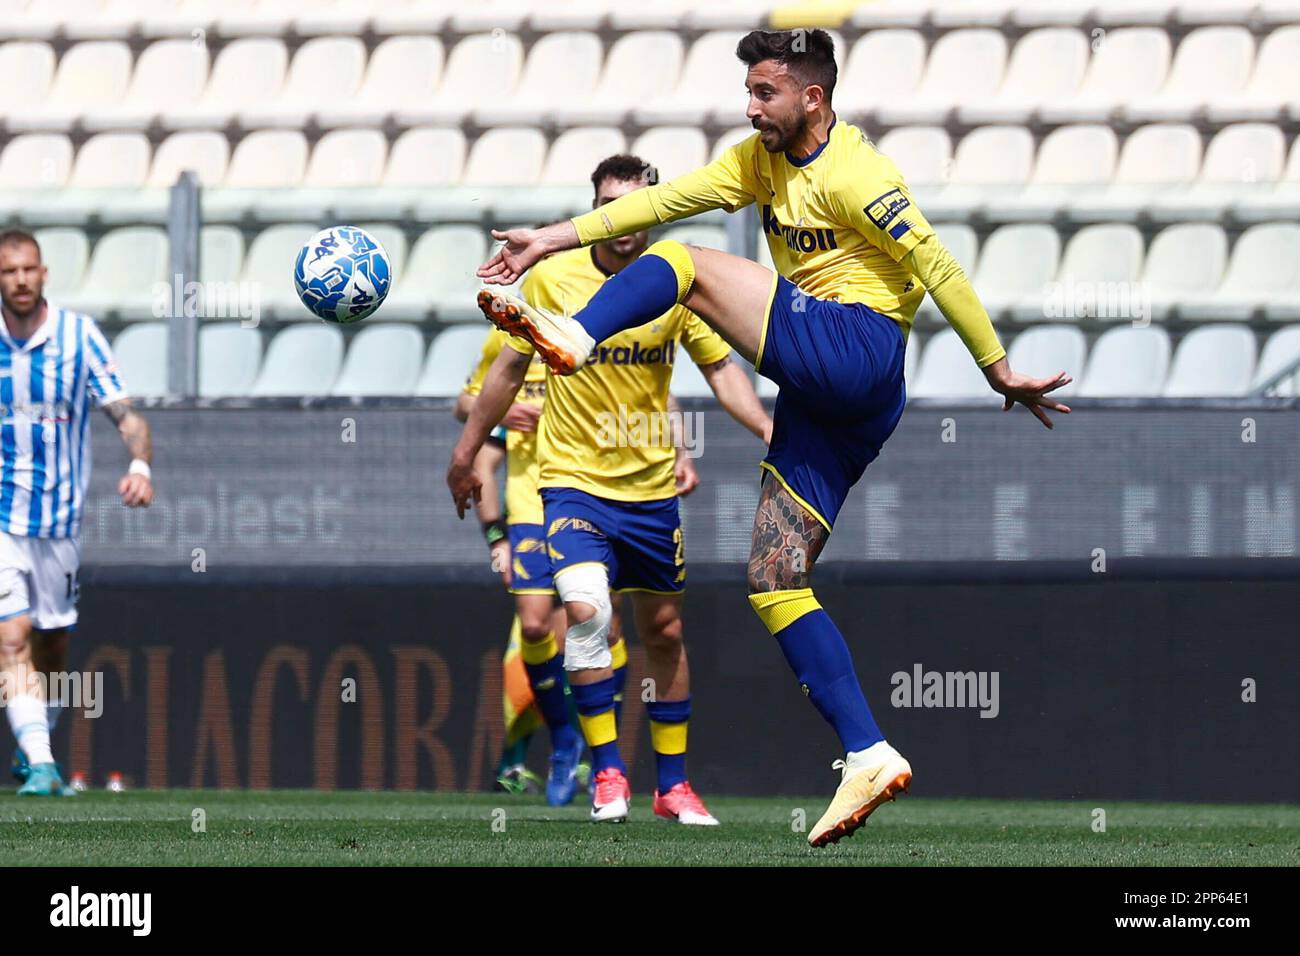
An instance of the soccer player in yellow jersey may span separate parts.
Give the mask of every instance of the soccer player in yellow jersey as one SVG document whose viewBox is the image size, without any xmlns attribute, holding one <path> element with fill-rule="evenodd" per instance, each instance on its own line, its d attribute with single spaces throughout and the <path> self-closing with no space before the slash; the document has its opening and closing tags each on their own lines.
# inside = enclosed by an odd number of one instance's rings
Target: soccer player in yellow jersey
<svg viewBox="0 0 1300 956">
<path fill-rule="evenodd" d="M 913 771 L 875 725 L 842 636 L 811 593 L 809 575 L 848 492 L 895 428 L 904 408 L 903 355 L 914 312 L 928 290 L 1008 409 L 1022 403 L 1050 429 L 1048 410 L 1070 411 L 1047 393 L 1072 381 L 1064 372 L 1038 380 L 1012 371 L 992 325 L 965 275 L 922 215 L 895 164 L 879 153 L 863 131 L 836 118 L 831 101 L 837 74 L 831 37 L 823 30 L 782 32 L 753 31 L 739 42 L 736 55 L 747 66 L 748 118 L 757 132 L 707 166 L 563 223 L 493 234 L 505 244 L 478 272 L 488 285 L 508 285 L 544 256 L 719 207 L 731 211 L 756 202 L 777 273 L 735 256 L 667 241 L 656 243 L 574 315 L 559 307 L 537 308 L 502 291 L 482 290 L 478 301 L 492 322 L 535 343 L 553 370 L 567 375 L 582 367 L 601 341 L 680 302 L 690 308 L 779 387 L 773 436 L 765 462 L 748 573 L 751 605 L 779 644 L 806 695 L 838 734 L 844 753 L 841 782 L 828 808 L 807 837 L 817 847 L 853 833 L 874 809 L 909 785 Z"/>
<path fill-rule="evenodd" d="M 618 752 L 611 656 L 605 640 L 611 617 L 609 589 L 631 592 L 637 633 L 645 647 L 654 697 L 647 705 L 656 760 L 655 814 L 687 824 L 717 824 L 691 786 L 686 773 L 687 725 L 690 713 L 689 671 L 682 639 L 681 606 L 686 574 L 675 474 L 677 458 L 668 408 L 669 385 L 680 344 L 698 365 L 724 408 L 756 435 L 767 440 L 772 425 L 742 368 L 730 360 L 731 347 L 687 309 L 672 302 L 610 338 L 577 375 L 550 378 L 537 437 L 548 549 L 555 586 L 569 614 L 563 659 L 595 770 L 592 820 L 619 821 L 626 819 L 631 790 Z M 649 237 L 643 232 L 557 255 L 536 264 L 523 283 L 523 296 L 538 307 L 562 311 L 580 308 L 644 251 Z M 529 342 L 511 339 L 488 373 L 453 455 L 448 480 L 460 513 L 479 489 L 471 463 L 490 429 L 506 410 L 535 354 Z M 617 156 L 604 160 L 592 175 L 597 210 L 645 187 L 650 167 L 637 157 Z"/>
</svg>

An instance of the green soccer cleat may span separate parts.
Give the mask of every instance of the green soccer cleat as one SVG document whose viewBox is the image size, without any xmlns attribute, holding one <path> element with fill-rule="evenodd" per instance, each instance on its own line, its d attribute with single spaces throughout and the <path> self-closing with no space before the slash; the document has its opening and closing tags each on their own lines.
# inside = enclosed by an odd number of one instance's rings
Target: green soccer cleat
<svg viewBox="0 0 1300 956">
<path fill-rule="evenodd" d="M 19 747 L 15 749 L 11 759 L 11 774 L 15 780 L 21 784 L 26 782 L 30 775 L 31 769 L 24 751 Z"/>
<path fill-rule="evenodd" d="M 508 768 L 498 776 L 495 782 L 495 789 L 499 792 L 504 792 L 517 795 L 541 792 L 542 779 L 537 775 L 520 764 Z"/>
<path fill-rule="evenodd" d="M 31 765 L 28 779 L 17 791 L 18 796 L 76 796 L 76 791 L 64 784 L 56 764 L 52 763 Z"/>
</svg>

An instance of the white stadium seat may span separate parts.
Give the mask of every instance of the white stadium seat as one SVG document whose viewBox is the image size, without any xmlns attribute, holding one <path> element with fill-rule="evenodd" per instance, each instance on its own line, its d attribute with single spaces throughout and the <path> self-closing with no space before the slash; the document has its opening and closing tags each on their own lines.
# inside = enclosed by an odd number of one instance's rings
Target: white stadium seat
<svg viewBox="0 0 1300 956">
<path fill-rule="evenodd" d="M 1254 63 L 1254 40 L 1248 30 L 1240 25 L 1196 28 L 1179 45 L 1167 81 L 1158 93 L 1146 96 L 1136 96 L 1126 101 L 1119 114 L 1126 122 L 1135 123 L 1167 121 L 1184 122 L 1199 118 L 1211 97 L 1225 93 L 1232 94 L 1244 89 Z"/>
<path fill-rule="evenodd" d="M 1180 316 L 1196 321 L 1246 321 L 1259 317 L 1279 321 L 1295 321 L 1300 318 L 1300 223 L 1263 223 L 1249 228 L 1235 243 L 1222 285 L 1215 292 L 1180 305 Z"/>
<path fill-rule="evenodd" d="M 47 297 L 59 305 L 65 292 L 75 292 L 80 286 L 89 260 L 89 243 L 84 232 L 80 228 L 54 227 L 35 230 L 34 235 L 41 249 L 42 261 L 49 271 L 45 289 Z"/>
<path fill-rule="evenodd" d="M 741 80 L 743 67 L 735 57 L 734 51 L 740 35 L 733 31 L 717 31 L 704 34 L 690 47 L 676 87 L 661 87 L 661 94 L 634 105 L 631 116 L 640 125 L 700 125 L 717 115 L 724 122 L 738 120 L 744 116 L 745 95 Z"/>
<path fill-rule="evenodd" d="M 901 27 L 918 28 L 924 25 L 931 12 L 940 5 L 941 0 L 879 0 L 873 3 L 865 3 L 858 5 L 849 19 L 853 26 L 870 30 Z"/>
<path fill-rule="evenodd" d="M 1001 399 L 990 388 L 986 379 L 964 343 L 954 330 L 946 329 L 936 333 L 928 338 L 914 383 L 909 383 L 908 392 L 913 398 L 978 398 Z"/>
<path fill-rule="evenodd" d="M 1252 75 L 1245 87 L 1236 91 L 1212 91 L 1206 106 L 1205 115 L 1209 121 L 1217 123 L 1236 121 L 1279 121 L 1285 106 L 1300 89 L 1300 24 L 1280 28 L 1266 35 L 1261 42 Z M 1297 16 L 1300 16 L 1300 3 L 1297 3 Z"/>
<path fill-rule="evenodd" d="M 200 233 L 200 254 L 199 271 L 200 279 L 205 282 L 228 282 L 238 280 L 243 270 L 245 249 L 243 234 L 238 228 L 230 226 L 210 225 L 203 227 Z"/>
<path fill-rule="evenodd" d="M 122 100 L 128 86 L 132 63 L 130 50 L 126 44 L 118 41 L 93 41 L 75 44 L 61 57 L 47 97 L 33 108 L 10 112 L 4 123 L 10 131 L 42 131 L 65 130 L 74 125 L 81 117 Z"/>
<path fill-rule="evenodd" d="M 73 147 L 68 137 L 61 134 L 33 134 L 21 134 L 9 141 L 0 152 L 0 209 L 9 209 L 39 200 L 31 192 L 56 189 L 64 185 L 70 174 L 73 162 Z"/>
<path fill-rule="evenodd" d="M 258 0 L 252 8 L 245 8 L 240 4 L 233 4 L 217 17 L 214 26 L 221 35 L 241 37 L 276 36 L 286 33 L 295 15 L 303 10 L 302 0 Z"/>
<path fill-rule="evenodd" d="M 567 130 L 559 135 L 551 146 L 539 180 L 542 186 L 586 187 L 589 191 L 591 175 L 598 163 L 610 155 L 627 153 L 627 142 L 621 130 L 609 127 L 585 127 Z"/>
<path fill-rule="evenodd" d="M 685 54 L 682 38 L 678 34 L 665 31 L 644 30 L 623 35 L 612 45 L 594 91 L 583 101 L 557 101 L 547 107 L 548 119 L 563 124 L 586 123 L 621 124 L 631 110 L 676 86 Z"/>
<path fill-rule="evenodd" d="M 545 31 L 572 30 L 597 30 L 606 21 L 611 4 L 606 0 L 556 0 L 545 5 L 529 4 L 530 8 L 527 20 L 532 30 Z"/>
<path fill-rule="evenodd" d="M 1159 321 L 1173 314 L 1180 314 L 1184 303 L 1193 302 L 1216 291 L 1222 279 L 1228 256 L 1228 243 L 1223 228 L 1215 223 L 1182 223 L 1168 227 L 1155 236 L 1148 250 L 1141 279 L 1151 310 L 1151 318 Z"/>
<path fill-rule="evenodd" d="M 855 119 L 870 120 L 879 106 L 893 103 L 911 96 L 919 83 L 925 66 L 926 42 L 918 31 L 907 29 L 883 29 L 870 32 L 858 39 L 846 56 L 840 51 L 836 57 L 840 66 L 834 97 L 837 114 Z"/>
<path fill-rule="evenodd" d="M 240 280 L 251 284 L 257 295 L 261 313 L 277 320 L 319 321 L 299 300 L 294 287 L 293 272 L 297 256 L 303 244 L 319 230 L 314 223 L 303 222 L 274 225 L 264 229 L 253 239 L 249 246 Z"/>
<path fill-rule="evenodd" d="M 1056 219 L 1078 194 L 1080 187 L 1096 190 L 1110 182 L 1115 172 L 1119 148 L 1115 133 L 1110 127 L 1096 124 L 1079 124 L 1059 127 L 1048 134 L 1039 147 L 1033 170 L 1024 189 L 1017 194 L 1004 197 L 982 208 L 983 217 L 994 222 L 1047 222 Z"/>
<path fill-rule="evenodd" d="M 1081 397 L 1155 397 L 1161 395 L 1169 368 L 1170 346 L 1168 334 L 1158 326 L 1136 328 L 1122 325 L 1104 332 L 1093 345 L 1078 392 Z"/>
<path fill-rule="evenodd" d="M 488 327 L 463 326 L 442 331 L 435 337 L 430 345 L 427 358 L 415 389 L 415 394 L 419 396 L 442 397 L 454 397 L 460 394 L 464 384 L 478 362 L 484 341 L 489 331 Z"/>
<path fill-rule="evenodd" d="M 374 188 L 351 190 L 336 199 L 335 212 L 344 218 L 402 218 L 408 216 L 418 200 L 430 190 L 452 186 L 461 180 L 464 168 L 467 146 L 464 134 L 456 128 L 418 127 L 404 131 L 393 143 L 380 185 Z"/>
<path fill-rule="evenodd" d="M 1164 390 L 1165 397 L 1238 397 L 1247 394 L 1253 378 L 1256 360 L 1256 348 L 1254 336 L 1249 329 L 1230 325 L 1210 325 L 1196 328 L 1187 334 L 1178 345 Z"/>
<path fill-rule="evenodd" d="M 107 104 L 85 114 L 81 121 L 88 130 L 110 130 L 117 129 L 146 131 L 162 113 L 169 111 L 183 111 L 198 103 L 207 84 L 209 72 L 209 56 L 207 48 L 186 39 L 171 39 L 152 43 L 144 49 L 136 63 L 130 86 L 121 102 Z"/>
<path fill-rule="evenodd" d="M 52 84 L 56 65 L 56 58 L 52 47 L 47 43 L 39 41 L 15 41 L 0 45 L 0 75 L 6 78 L 6 96 L 12 103 L 23 103 L 26 107 L 38 107 L 47 97 Z"/>
<path fill-rule="evenodd" d="M 1289 396 L 1300 395 L 1300 325 L 1291 325 L 1272 333 L 1262 349 L 1252 385 L 1252 392 L 1267 388 L 1270 394 Z M 1290 374 L 1274 382 L 1289 369 L 1293 369 Z"/>
<path fill-rule="evenodd" d="M 176 132 L 167 137 L 155 150 L 143 189 L 125 194 L 116 194 L 102 204 L 98 211 L 101 220 L 109 224 L 144 223 L 165 224 L 170 198 L 169 189 L 177 182 L 183 171 L 195 172 L 201 187 L 215 187 L 225 178 L 229 160 L 229 144 L 226 136 L 219 132 L 195 130 Z M 205 204 L 205 216 L 210 212 Z"/>
<path fill-rule="evenodd" d="M 342 366 L 344 346 L 342 333 L 337 327 L 319 321 L 287 328 L 276 334 L 268 347 L 257 378 L 250 392 L 255 397 L 280 396 L 323 396 L 329 394 Z"/>
<path fill-rule="evenodd" d="M 380 5 L 371 0 L 325 0 L 325 2 L 309 2 L 301 5 L 292 22 L 292 31 L 300 36 L 362 35 L 374 19 L 374 15 L 389 5 Z"/>
<path fill-rule="evenodd" d="M 205 221 L 238 221 L 252 211 L 275 190 L 293 189 L 301 184 L 307 163 L 308 147 L 304 134 L 295 130 L 258 130 L 243 138 L 236 147 L 221 187 L 206 192 L 202 198 Z"/>
<path fill-rule="evenodd" d="M 1163 29 L 1141 28 L 1117 29 L 1107 32 L 1094 54 L 1078 94 L 1056 103 L 1044 103 L 1037 112 L 1038 121 L 1049 123 L 1107 122 L 1119 106 L 1133 98 L 1153 94 L 1163 86 L 1168 72 L 1171 56 L 1171 47 L 1168 35 Z"/>
<path fill-rule="evenodd" d="M 38 215 L 42 221 L 54 225 L 73 225 L 83 223 L 92 215 L 99 215 L 104 205 L 110 205 L 119 197 L 131 195 L 128 191 L 138 189 L 145 184 L 150 161 L 150 149 L 148 141 L 142 133 L 112 132 L 93 135 L 79 149 L 66 187 L 55 196 L 41 199 L 39 211 L 33 209 L 28 215 Z"/>
<path fill-rule="evenodd" d="M 442 30 L 457 7 L 445 0 L 407 0 L 406 4 L 390 4 L 374 8 L 370 23 L 373 30 L 380 35 L 435 34 Z"/>
<path fill-rule="evenodd" d="M 166 321 L 152 321 L 137 324 L 122 331 L 113 341 L 114 359 L 120 370 L 122 378 L 131 396 L 138 398 L 155 398 L 167 394 L 167 371 L 168 327 Z"/>
<path fill-rule="evenodd" d="M 1275 184 L 1260 183 L 1234 204 L 1231 211 L 1235 219 L 1250 223 L 1277 220 L 1300 219 L 1300 136 L 1293 142 L 1288 161 L 1280 181 Z"/>
<path fill-rule="evenodd" d="M 993 126 L 978 128 L 967 134 L 957 147 L 948 184 L 940 190 L 925 193 L 922 205 L 926 215 L 934 219 L 965 219 L 975 210 L 989 206 L 996 208 L 1001 201 L 1018 195 L 1030 176 L 1034 160 L 1034 139 L 1026 128 L 1017 126 Z"/>
<path fill-rule="evenodd" d="M 562 31 L 543 36 L 531 47 L 515 96 L 479 98 L 472 115 L 477 125 L 490 126 L 536 122 L 544 118 L 553 103 L 589 100 L 597 87 L 603 57 L 603 46 L 594 32 Z"/>
<path fill-rule="evenodd" d="M 403 323 L 388 322 L 366 325 L 352 338 L 339 376 L 330 393 L 339 396 L 408 396 L 414 394 L 425 351 L 421 333 L 416 326 Z"/>
<path fill-rule="evenodd" d="M 1066 398 L 1077 393 L 1079 379 L 1084 371 L 1087 351 L 1084 335 L 1079 329 L 1067 326 L 1046 325 L 1030 327 L 1014 337 L 1008 350 L 1008 361 L 1012 368 L 1036 377 L 1048 377 L 1064 371 L 1075 380 L 1049 394 L 1056 398 Z"/>
<path fill-rule="evenodd" d="M 755 134 L 755 130 L 751 127 L 734 127 L 721 134 L 715 142 L 710 155 L 710 161 L 716 161 L 725 150 L 744 141 Z"/>
<path fill-rule="evenodd" d="M 240 126 L 248 129 L 265 128 L 301 129 L 316 111 L 327 111 L 332 103 L 348 103 L 360 87 L 365 68 L 366 50 L 361 40 L 354 37 L 317 37 L 306 42 L 295 53 L 284 84 L 279 90 L 248 105 L 237 113 L 236 119 Z"/>
<path fill-rule="evenodd" d="M 1004 81 L 993 97 L 966 102 L 957 108 L 956 116 L 961 123 L 971 125 L 994 123 L 1029 123 L 1041 105 L 1059 101 L 1074 95 L 1082 85 L 1090 55 L 1088 42 L 1082 31 L 1065 28 L 1045 28 L 1030 32 L 1018 41 L 1012 52 Z"/>
<path fill-rule="evenodd" d="M 1027 322 L 1043 319 L 1045 288 L 1057 272 L 1060 256 L 1060 239 L 1055 229 L 1046 224 L 1017 224 L 999 227 L 984 241 L 972 282 L 993 321 L 1013 315 Z"/>
<path fill-rule="evenodd" d="M 318 103 L 313 113 L 315 123 L 325 129 L 351 126 L 380 125 L 395 112 L 410 108 L 418 108 L 433 97 L 441 77 L 444 63 L 444 46 L 436 36 L 396 36 L 383 41 L 371 52 L 360 88 L 355 95 L 342 100 Z"/>
<path fill-rule="evenodd" d="M 254 217 L 262 221 L 274 221 L 282 219 L 338 218 L 334 213 L 335 203 L 341 199 L 346 201 L 350 190 L 379 186 L 387 157 L 387 138 L 377 129 L 336 129 L 325 133 L 313 148 L 300 187 L 260 198 L 251 208 Z"/>
<path fill-rule="evenodd" d="M 404 126 L 459 124 L 471 110 L 473 104 L 508 99 L 514 94 L 523 64 L 523 47 L 518 37 L 512 34 L 497 33 L 466 36 L 450 52 L 438 91 L 432 98 L 400 107 L 395 112 L 396 122 Z"/>
<path fill-rule="evenodd" d="M 1189 188 L 1158 197 L 1147 207 L 1147 214 L 1156 222 L 1221 219 L 1235 203 L 1260 193 L 1263 184 L 1271 184 L 1281 178 L 1285 157 L 1285 137 L 1276 125 L 1264 123 L 1243 123 L 1226 127 L 1213 137 L 1206 150 L 1203 164 L 1196 182 Z"/>
<path fill-rule="evenodd" d="M 1195 180 L 1201 166 L 1201 137 L 1194 127 L 1184 124 L 1154 124 L 1138 128 L 1124 141 L 1114 179 L 1108 186 L 1081 189 L 1077 198 L 1066 207 L 1065 214 L 1072 220 L 1085 222 L 1130 221 L 1137 219 L 1152 201 L 1164 193 L 1177 191 Z"/>
<path fill-rule="evenodd" d="M 204 323 L 199 329 L 198 348 L 198 392 L 201 397 L 210 398 L 248 396 L 256 379 L 262 356 L 262 338 L 256 328 L 243 328 L 239 322 Z"/>
<path fill-rule="evenodd" d="M 197 103 L 182 108 L 165 110 L 159 120 L 167 129 L 219 129 L 230 125 L 240 111 L 257 105 L 274 96 L 282 87 L 288 63 L 288 54 L 284 44 L 279 38 L 244 38 L 233 41 L 221 49 L 213 64 L 207 88 Z"/>
<path fill-rule="evenodd" d="M 1067 242 L 1058 272 L 1059 300 L 1049 300 L 1046 318 L 1068 321 L 1084 318 L 1094 318 L 1105 321 L 1130 320 L 1143 317 L 1136 314 L 1141 306 L 1141 290 L 1137 284 L 1143 264 L 1144 246 L 1141 234 L 1136 227 L 1125 223 L 1107 223 L 1085 226 Z"/>
<path fill-rule="evenodd" d="M 474 273 L 488 257 L 488 245 L 485 233 L 478 226 L 448 225 L 430 228 L 418 238 L 411 249 L 404 281 L 396 283 L 383 306 L 387 318 L 421 320 L 433 309 L 443 321 L 482 319 L 475 303 L 475 295 L 481 284 Z"/>
<path fill-rule="evenodd" d="M 708 145 L 702 130 L 690 127 L 654 127 L 641 134 L 631 145 L 630 152 L 656 167 L 661 181 L 666 181 L 705 165 L 708 160 Z"/>
<path fill-rule="evenodd" d="M 918 126 L 908 126 L 894 129 L 884 134 L 876 143 L 877 149 L 894 162 L 912 190 L 927 186 L 940 186 L 947 183 L 951 175 L 953 160 L 951 140 L 947 131 L 940 127 Z"/>
<path fill-rule="evenodd" d="M 692 0 L 660 0 L 653 4 L 616 4 L 610 8 L 610 25 L 617 30 L 669 29 L 683 26 L 686 16 L 697 4 Z"/>
<path fill-rule="evenodd" d="M 158 284 L 166 282 L 168 267 L 168 246 L 166 234 L 162 229 L 142 226 L 109 230 L 94 246 L 85 277 L 78 291 L 63 296 L 63 305 L 99 319 L 113 316 L 121 321 L 151 317 L 155 288 Z"/>
<path fill-rule="evenodd" d="M 547 150 L 546 141 L 540 130 L 529 127 L 502 127 L 489 130 L 475 141 L 465 166 L 463 181 L 466 185 L 517 186 L 536 184 L 540 179 Z"/>
<path fill-rule="evenodd" d="M 921 80 L 914 94 L 895 101 L 879 104 L 873 112 L 877 123 L 890 126 L 913 124 L 936 125 L 946 122 L 955 108 L 967 103 L 992 99 L 1001 83 L 1007 61 L 1007 43 L 1001 33 L 993 30 L 972 29 L 953 31 L 942 36 L 933 46 Z"/>
<path fill-rule="evenodd" d="M 1259 0 L 1178 0 L 1174 10 L 1174 22 L 1183 25 L 1195 25 L 1231 22 L 1240 22 L 1248 19 L 1254 15 L 1259 4 Z"/>
</svg>

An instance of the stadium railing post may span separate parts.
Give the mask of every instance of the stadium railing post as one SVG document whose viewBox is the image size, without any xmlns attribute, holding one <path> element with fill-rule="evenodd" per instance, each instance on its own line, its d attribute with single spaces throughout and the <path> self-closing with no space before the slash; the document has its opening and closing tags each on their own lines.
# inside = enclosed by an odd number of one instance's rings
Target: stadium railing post
<svg viewBox="0 0 1300 956">
<path fill-rule="evenodd" d="M 170 191 L 168 218 L 169 262 L 168 283 L 172 286 L 171 303 L 190 301 L 190 296 L 186 295 L 187 283 L 197 281 L 199 273 L 199 237 L 201 222 L 199 183 L 194 171 L 183 171 Z M 197 394 L 197 339 L 198 321 L 197 310 L 172 306 L 170 310 L 168 329 L 168 392 L 171 397 L 192 398 Z"/>
</svg>

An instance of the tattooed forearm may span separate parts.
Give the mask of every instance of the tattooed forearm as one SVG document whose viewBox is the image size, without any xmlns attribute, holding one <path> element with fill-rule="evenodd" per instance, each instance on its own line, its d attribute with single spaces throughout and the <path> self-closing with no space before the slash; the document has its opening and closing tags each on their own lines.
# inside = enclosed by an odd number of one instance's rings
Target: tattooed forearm
<svg viewBox="0 0 1300 956">
<path fill-rule="evenodd" d="M 819 521 L 798 503 L 770 473 L 765 473 L 754 528 L 748 571 L 749 588 L 753 593 L 804 588 L 808 587 L 812 567 L 829 537 L 829 533 Z"/>
<path fill-rule="evenodd" d="M 104 411 L 117 428 L 132 459 L 140 459 L 146 462 L 152 462 L 152 448 L 151 435 L 148 423 L 144 416 L 132 408 L 129 400 L 125 399 L 104 406 Z"/>
</svg>

